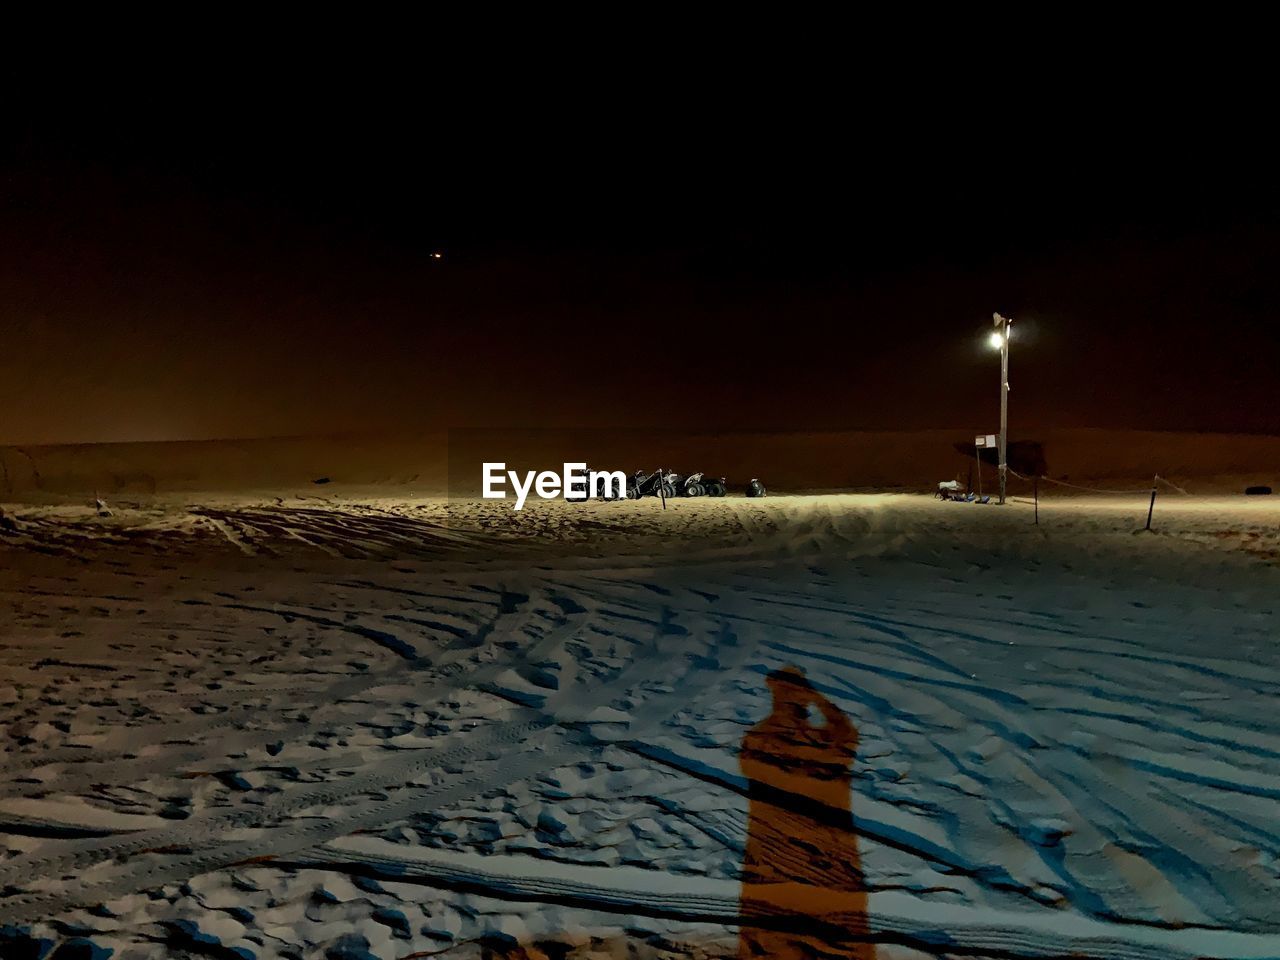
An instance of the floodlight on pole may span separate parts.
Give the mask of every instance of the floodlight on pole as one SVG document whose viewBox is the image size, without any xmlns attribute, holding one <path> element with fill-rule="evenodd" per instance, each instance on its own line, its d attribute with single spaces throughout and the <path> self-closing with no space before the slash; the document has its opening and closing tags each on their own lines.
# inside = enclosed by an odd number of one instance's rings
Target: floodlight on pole
<svg viewBox="0 0 1280 960">
<path fill-rule="evenodd" d="M 993 324 L 995 329 L 990 336 L 991 347 L 1001 350 L 1001 382 L 999 456 L 999 503 L 1003 505 L 1006 501 L 1007 465 L 1007 413 L 1009 385 L 1008 381 L 1009 347 L 1012 319 L 1003 317 L 998 313 L 993 313 Z"/>
</svg>

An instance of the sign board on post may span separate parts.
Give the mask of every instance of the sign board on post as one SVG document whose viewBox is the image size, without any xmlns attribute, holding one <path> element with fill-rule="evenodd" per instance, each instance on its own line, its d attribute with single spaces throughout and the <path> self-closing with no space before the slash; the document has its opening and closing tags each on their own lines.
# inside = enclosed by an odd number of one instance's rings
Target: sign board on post
<svg viewBox="0 0 1280 960">
<path fill-rule="evenodd" d="M 975 446 L 981 448 L 993 448 L 997 446 L 996 435 L 980 435 L 975 437 Z"/>
</svg>

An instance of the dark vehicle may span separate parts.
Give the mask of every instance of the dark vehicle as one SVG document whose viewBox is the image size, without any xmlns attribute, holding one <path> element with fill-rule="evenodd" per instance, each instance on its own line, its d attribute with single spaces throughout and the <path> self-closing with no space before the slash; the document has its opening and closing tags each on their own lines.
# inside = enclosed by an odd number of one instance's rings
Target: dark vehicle
<svg viewBox="0 0 1280 960">
<path fill-rule="evenodd" d="M 706 495 L 706 488 L 703 482 L 703 473 L 693 473 L 684 478 L 678 487 L 678 492 L 681 496 L 690 497 L 700 497 Z"/>
<path fill-rule="evenodd" d="M 703 473 L 694 473 L 685 478 L 682 485 L 677 487 L 679 493 L 684 496 L 691 497 L 707 496 L 716 497 L 724 497 L 728 491 L 724 478 L 711 477 Z"/>
<path fill-rule="evenodd" d="M 671 498 L 676 496 L 676 488 L 672 480 L 678 479 L 677 475 L 659 470 L 647 474 L 643 471 L 637 471 L 628 485 L 627 495 L 629 499 L 635 499 L 651 496 L 660 496 Z"/>
<path fill-rule="evenodd" d="M 589 492 L 589 486 L 586 486 L 582 493 L 576 495 L 569 492 L 567 488 L 564 493 L 564 499 L 568 502 L 586 502 L 590 499 Z"/>
<path fill-rule="evenodd" d="M 637 499 L 650 496 L 677 497 L 723 497 L 727 495 L 727 484 L 725 478 L 710 476 L 702 472 L 683 475 L 669 471 L 658 470 L 651 473 L 637 471 L 627 480 L 626 499 Z M 762 486 L 761 492 L 753 495 L 763 496 Z"/>
<path fill-rule="evenodd" d="M 596 498 L 608 501 L 613 501 L 632 497 L 631 493 L 632 479 L 628 479 L 625 490 L 620 494 L 614 495 L 616 487 L 607 483 L 602 484 L 600 488 L 600 495 Z M 563 498 L 569 502 L 586 502 L 592 499 L 591 492 L 591 476 L 597 472 L 587 467 L 585 474 L 587 479 L 582 494 L 570 494 L 567 489 Z"/>
<path fill-rule="evenodd" d="M 723 497 L 727 495 L 727 483 L 725 477 L 708 477 L 704 474 L 701 482 L 706 492 L 706 495 L 712 497 Z"/>
<path fill-rule="evenodd" d="M 746 487 L 746 496 L 750 498 L 766 497 L 767 491 L 763 483 L 754 477 Z"/>
</svg>

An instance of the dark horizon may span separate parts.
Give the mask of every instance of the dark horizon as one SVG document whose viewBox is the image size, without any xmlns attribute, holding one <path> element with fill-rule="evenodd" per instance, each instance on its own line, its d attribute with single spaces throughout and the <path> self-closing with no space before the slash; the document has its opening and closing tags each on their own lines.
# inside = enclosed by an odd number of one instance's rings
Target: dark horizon
<svg viewBox="0 0 1280 960">
<path fill-rule="evenodd" d="M 0 166 L 0 301 L 7 323 L 0 349 L 0 444 L 381 433 L 477 426 L 671 426 L 683 430 L 915 430 L 962 424 L 997 429 L 998 364 L 983 343 L 993 310 L 1015 317 L 1011 373 L 1011 435 L 1071 426 L 1279 434 L 1280 207 L 1267 147 L 1249 143 L 1251 105 L 1202 95 L 1192 116 L 1168 104 L 1133 125 L 1130 102 L 1112 90 L 1026 90 L 1015 122 L 1011 103 L 963 116 L 941 100 L 927 116 L 879 103 L 846 124 L 826 101 L 753 100 L 750 90 L 715 105 L 668 91 L 617 100 L 606 114 L 581 101 L 551 107 L 525 91 L 496 102 L 477 95 L 421 112 L 421 80 L 373 69 L 362 85 L 326 85 L 287 105 L 259 93 L 286 89 L 283 68 L 237 81 L 180 75 L 170 90 L 136 98 L 143 77 L 114 78 L 91 95 L 73 81 L 40 89 L 9 133 Z"/>
</svg>

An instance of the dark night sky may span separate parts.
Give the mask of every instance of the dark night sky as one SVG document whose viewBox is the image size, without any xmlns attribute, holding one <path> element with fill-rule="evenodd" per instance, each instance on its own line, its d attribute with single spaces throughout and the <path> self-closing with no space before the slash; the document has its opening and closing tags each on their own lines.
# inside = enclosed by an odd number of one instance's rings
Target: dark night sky
<svg viewBox="0 0 1280 960">
<path fill-rule="evenodd" d="M 688 77 L 614 82 L 570 69 L 485 86 L 476 77 L 322 58 L 259 70 L 180 66 L 6 77 L 21 94 L 0 154 L 0 442 L 202 438 L 468 425 L 655 424 L 713 428 L 995 427 L 998 364 L 982 344 L 992 309 L 1017 317 L 1011 381 L 1015 437 L 1063 425 L 1280 432 L 1280 198 L 1260 81 L 1240 73 L 1166 74 L 1167 65 L 1133 64 L 1090 81 L 1079 71 L 1045 83 L 920 78 L 832 61 L 807 72 L 785 72 L 750 57 L 698 84 Z"/>
</svg>

